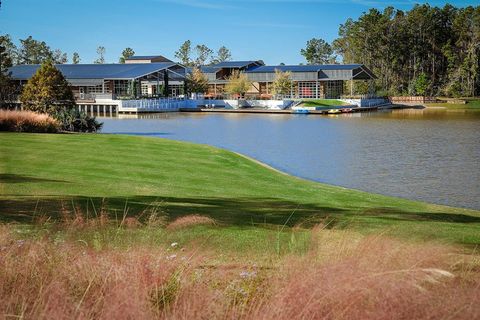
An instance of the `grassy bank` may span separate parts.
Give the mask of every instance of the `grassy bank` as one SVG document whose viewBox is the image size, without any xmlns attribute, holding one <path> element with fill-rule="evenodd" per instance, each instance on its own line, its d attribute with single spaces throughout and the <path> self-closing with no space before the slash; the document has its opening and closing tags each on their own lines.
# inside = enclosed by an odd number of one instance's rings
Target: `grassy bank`
<svg viewBox="0 0 480 320">
<path fill-rule="evenodd" d="M 457 110 L 461 111 L 465 110 L 470 111 L 480 111 L 480 99 L 475 99 L 472 98 L 468 99 L 461 99 L 466 101 L 467 103 L 463 104 L 457 103 L 449 103 L 445 102 L 439 103 L 430 103 L 426 104 L 427 107 L 446 108 L 444 109 L 453 110 Z"/>
<path fill-rule="evenodd" d="M 345 105 L 347 104 L 342 101 L 333 99 L 310 99 L 306 100 L 303 100 L 302 103 L 303 106 L 314 107 L 322 107 L 341 106 Z"/>
<path fill-rule="evenodd" d="M 184 215 L 199 214 L 212 217 L 224 227 L 221 233 L 213 229 L 211 238 L 226 246 L 237 247 L 235 241 L 250 241 L 255 244 L 257 233 L 295 225 L 312 226 L 320 222 L 339 228 L 347 227 L 366 233 L 380 230 L 396 236 L 419 239 L 435 239 L 447 242 L 475 245 L 480 243 L 480 215 L 478 211 L 453 208 L 366 193 L 312 182 L 281 174 L 233 153 L 208 146 L 151 138 L 114 135 L 54 135 L 1 133 L 0 176 L 1 187 L 0 210 L 2 221 L 28 224 L 39 217 L 52 221 L 60 217 L 62 208 L 72 211 L 80 210 L 86 215 L 95 216 L 103 208 L 118 219 L 124 215 L 136 217 L 141 221 L 153 210 L 168 221 Z M 239 234 L 246 235 L 240 240 Z"/>
</svg>

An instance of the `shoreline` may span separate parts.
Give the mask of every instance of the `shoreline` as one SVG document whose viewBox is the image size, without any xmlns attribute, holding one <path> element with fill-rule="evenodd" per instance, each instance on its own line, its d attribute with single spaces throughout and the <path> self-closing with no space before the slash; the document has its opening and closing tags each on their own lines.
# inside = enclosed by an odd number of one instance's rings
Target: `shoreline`
<svg viewBox="0 0 480 320">
<path fill-rule="evenodd" d="M 0 156 L 0 160 L 5 164 L 1 173 L 3 191 L 0 198 L 3 220 L 7 222 L 31 223 L 37 207 L 54 219 L 62 209 L 62 204 L 72 205 L 88 212 L 92 207 L 101 208 L 106 204 L 110 212 L 123 212 L 128 205 L 129 216 L 141 216 L 153 206 L 159 206 L 165 218 L 170 219 L 193 214 L 209 216 L 223 224 L 243 228 L 249 226 L 284 226 L 287 220 L 289 227 L 305 223 L 309 226 L 325 221 L 360 231 L 386 230 L 399 237 L 443 240 L 468 246 L 480 244 L 478 229 L 480 222 L 480 210 L 453 207 L 350 189 L 305 179 L 283 172 L 248 156 L 208 145 L 168 139 L 116 134 L 64 135 L 0 133 L 0 140 L 5 151 Z M 75 149 L 75 157 L 62 157 L 73 145 Z"/>
<path fill-rule="evenodd" d="M 117 135 L 122 135 L 132 137 L 137 137 L 157 139 L 162 139 L 177 142 L 194 144 L 195 145 L 202 145 L 232 153 L 255 163 L 274 172 L 302 181 L 313 182 L 321 185 L 335 188 L 339 188 L 346 191 L 350 190 L 353 191 L 360 192 L 371 195 L 395 198 L 408 201 L 417 202 L 435 206 L 438 206 L 468 211 L 471 210 L 480 212 L 480 208 L 474 208 L 462 206 L 456 206 L 426 201 L 417 199 L 413 199 L 395 195 L 384 194 L 375 192 L 367 191 L 360 189 L 322 182 L 304 177 L 298 176 L 294 174 L 283 171 L 252 157 L 239 152 L 205 143 L 199 143 L 183 140 L 177 140 L 158 136 L 156 137 L 152 137 L 140 135 L 119 133 L 102 133 L 100 134 Z"/>
</svg>

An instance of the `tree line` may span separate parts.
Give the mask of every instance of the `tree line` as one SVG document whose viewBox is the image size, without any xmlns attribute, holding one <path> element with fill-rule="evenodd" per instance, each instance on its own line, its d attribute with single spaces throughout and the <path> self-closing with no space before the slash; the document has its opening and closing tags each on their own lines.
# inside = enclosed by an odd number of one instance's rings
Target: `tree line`
<svg viewBox="0 0 480 320">
<path fill-rule="evenodd" d="M 383 10 L 371 9 L 363 14 L 357 19 L 349 19 L 339 27 L 339 37 L 330 43 L 318 38 L 311 39 L 300 52 L 308 64 L 347 63 L 361 63 L 371 69 L 378 78 L 375 82 L 376 92 L 382 95 L 416 95 L 475 96 L 480 95 L 480 6 L 473 7 L 457 8 L 448 4 L 443 7 L 435 7 L 426 4 L 414 6 L 409 12 L 388 7 Z M 36 40 L 31 37 L 19 40 L 18 46 L 13 43 L 9 35 L 0 35 L 0 74 L 12 64 L 39 64 L 48 60 L 57 63 L 68 63 L 67 54 L 58 49 L 53 50 L 43 41 Z M 193 45 L 191 41 L 187 39 L 175 53 L 175 58 L 185 66 L 211 65 L 219 62 L 231 60 L 232 55 L 228 47 L 222 46 L 216 52 L 204 44 Z M 119 63 L 123 63 L 136 52 L 131 48 L 127 48 L 120 54 Z M 100 46 L 96 49 L 98 57 L 93 63 L 105 63 L 105 47 Z M 355 82 L 356 93 L 366 93 L 372 88 L 361 82 Z M 80 55 L 75 52 L 72 56 L 72 63 L 81 63 Z"/>
<path fill-rule="evenodd" d="M 63 52 L 59 49 L 53 49 L 44 41 L 37 40 L 30 36 L 24 39 L 19 39 L 18 44 L 14 43 L 9 34 L 0 35 L 0 50 L 8 59 L 9 65 L 32 64 L 41 64 L 47 61 L 51 61 L 55 64 L 64 64 L 69 62 L 67 53 Z M 198 44 L 193 47 L 191 41 L 187 39 L 174 54 L 179 62 L 186 66 L 196 66 L 213 64 L 225 61 L 231 60 L 232 55 L 230 50 L 226 47 L 222 46 L 215 52 L 207 46 L 203 44 Z M 106 50 L 105 46 L 98 46 L 96 50 L 97 56 L 93 63 L 98 64 L 102 64 L 106 62 L 105 58 Z M 135 55 L 135 51 L 132 48 L 128 47 L 121 52 L 118 62 L 123 63 L 129 58 Z M 78 64 L 82 61 L 78 52 L 73 52 L 71 59 L 72 64 Z"/>
<path fill-rule="evenodd" d="M 65 64 L 69 62 L 67 53 L 63 52 L 59 49 L 53 49 L 44 41 L 37 40 L 30 36 L 24 39 L 19 39 L 18 44 L 14 44 L 10 35 L 6 34 L 4 35 L 0 35 L 0 51 L 6 60 L 2 64 L 16 65 L 25 64 L 41 64 L 47 61 L 51 61 L 55 64 Z M 98 46 L 96 50 L 97 56 L 93 63 L 98 64 L 102 64 L 106 62 L 105 58 L 106 50 L 105 46 Z M 125 60 L 136 54 L 132 48 L 128 47 L 122 51 L 118 61 L 120 63 L 125 63 Z M 71 63 L 78 64 L 82 61 L 78 52 L 73 52 L 71 59 Z"/>
<path fill-rule="evenodd" d="M 308 63 L 319 63 L 335 62 L 337 57 L 342 59 L 342 63 L 362 63 L 371 69 L 378 78 L 375 84 L 377 90 L 389 95 L 422 95 L 471 96 L 480 95 L 480 6 L 474 7 L 457 8 L 448 4 L 441 8 L 426 4 L 414 6 L 409 12 L 388 7 L 382 11 L 371 9 L 356 19 L 349 19 L 339 27 L 339 36 L 331 45 L 320 39 L 313 39 L 308 42 L 306 48 L 301 51 Z"/>
<path fill-rule="evenodd" d="M 184 65 L 190 67 L 197 66 L 210 65 L 226 61 L 231 60 L 231 51 L 227 47 L 223 46 L 220 47 L 215 54 L 213 50 L 203 44 L 197 44 L 192 49 L 192 43 L 190 40 L 186 40 L 175 53 L 175 57 Z"/>
</svg>

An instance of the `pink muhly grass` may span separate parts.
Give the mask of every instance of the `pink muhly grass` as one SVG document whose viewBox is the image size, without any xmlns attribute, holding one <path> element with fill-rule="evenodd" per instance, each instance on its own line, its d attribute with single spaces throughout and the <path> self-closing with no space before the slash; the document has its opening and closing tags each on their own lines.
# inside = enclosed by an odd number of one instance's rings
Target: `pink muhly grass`
<svg viewBox="0 0 480 320">
<path fill-rule="evenodd" d="M 40 239 L 19 240 L 12 227 L 0 225 L 0 314 L 4 317 L 21 317 L 29 319 L 95 318 L 100 319 L 285 319 L 433 319 L 441 318 L 472 319 L 480 318 L 480 264 L 476 256 L 459 254 L 458 249 L 442 245 L 410 243 L 381 236 L 363 236 L 347 231 L 313 229 L 311 250 L 307 254 L 282 257 L 265 266 L 265 260 L 259 255 L 260 266 L 238 263 L 240 256 L 231 262 L 218 260 L 220 252 L 185 247 L 133 244 L 127 249 L 104 248 L 96 250 L 81 241 L 51 239 L 47 236 Z"/>
<path fill-rule="evenodd" d="M 54 133 L 59 131 L 60 126 L 59 122 L 50 116 L 45 114 L 36 113 L 31 111 L 20 111 L 4 110 L 0 110 L 0 131 L 26 132 L 45 133 Z"/>
</svg>

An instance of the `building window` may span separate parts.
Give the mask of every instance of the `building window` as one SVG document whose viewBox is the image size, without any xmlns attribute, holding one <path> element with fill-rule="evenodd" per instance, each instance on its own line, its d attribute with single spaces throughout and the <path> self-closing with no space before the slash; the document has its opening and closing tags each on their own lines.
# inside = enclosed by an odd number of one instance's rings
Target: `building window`
<svg viewBox="0 0 480 320">
<path fill-rule="evenodd" d="M 344 85 L 342 80 L 339 80 L 335 81 L 326 81 L 325 84 L 325 98 L 330 99 L 336 99 L 340 98 L 343 93 Z"/>
<path fill-rule="evenodd" d="M 128 95 L 129 89 L 129 81 L 127 80 L 115 80 L 114 83 L 114 93 L 117 95 Z"/>
<path fill-rule="evenodd" d="M 148 96 L 149 93 L 148 90 L 149 87 L 147 83 L 142 83 L 141 86 L 141 92 L 142 96 Z"/>
<path fill-rule="evenodd" d="M 91 94 L 99 93 L 103 93 L 103 90 L 102 85 L 97 85 L 99 86 L 87 86 L 86 89 L 86 93 Z"/>
<path fill-rule="evenodd" d="M 317 98 L 317 92 L 319 93 L 316 82 L 298 82 L 298 94 L 299 98 Z"/>
<path fill-rule="evenodd" d="M 184 85 L 180 84 L 175 84 L 173 85 L 169 85 L 169 96 L 175 97 L 184 94 Z"/>
</svg>

